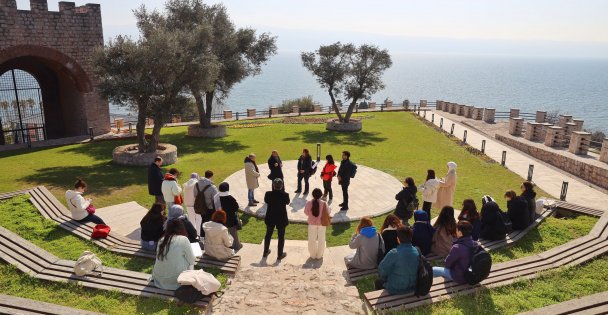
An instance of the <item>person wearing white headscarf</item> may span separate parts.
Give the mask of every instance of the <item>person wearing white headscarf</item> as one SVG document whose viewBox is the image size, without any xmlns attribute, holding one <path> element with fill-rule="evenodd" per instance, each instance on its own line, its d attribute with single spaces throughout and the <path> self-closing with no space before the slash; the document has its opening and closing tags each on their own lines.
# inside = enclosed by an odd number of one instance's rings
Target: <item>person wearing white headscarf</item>
<svg viewBox="0 0 608 315">
<path fill-rule="evenodd" d="M 184 184 L 184 190 L 183 188 L 184 196 L 184 206 L 186 207 L 187 213 L 188 218 L 194 226 L 198 235 L 200 235 L 200 229 L 202 222 L 202 217 L 195 213 L 194 209 L 195 197 L 194 191 L 196 183 L 201 179 L 197 173 L 192 173 L 189 180 Z"/>
<path fill-rule="evenodd" d="M 448 171 L 445 177 L 439 181 L 439 189 L 437 193 L 437 199 L 435 203 L 433 203 L 433 207 L 437 209 L 441 209 L 445 206 L 453 206 L 455 188 L 457 180 L 457 173 L 456 175 L 457 164 L 454 162 L 447 162 Z"/>
<path fill-rule="evenodd" d="M 181 220 L 186 228 L 188 240 L 192 243 L 198 242 L 198 235 L 196 232 L 196 230 L 192 224 L 184 214 L 184 210 L 182 206 L 178 205 L 172 205 L 168 211 L 168 216 L 165 222 L 164 227 L 166 229 L 168 222 L 172 220 Z"/>
</svg>

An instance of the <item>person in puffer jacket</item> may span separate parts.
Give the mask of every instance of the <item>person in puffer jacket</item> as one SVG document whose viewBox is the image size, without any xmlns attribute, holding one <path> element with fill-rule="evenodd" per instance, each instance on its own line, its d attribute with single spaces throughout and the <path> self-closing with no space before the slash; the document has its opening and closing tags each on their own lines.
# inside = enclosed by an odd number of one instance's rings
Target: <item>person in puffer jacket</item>
<svg viewBox="0 0 608 315">
<path fill-rule="evenodd" d="M 355 252 L 345 257 L 345 262 L 348 268 L 367 269 L 373 269 L 377 268 L 379 262 L 377 260 L 379 246 L 384 253 L 384 243 L 373 224 L 372 220 L 368 217 L 363 217 L 357 229 L 357 233 L 353 235 L 349 243 L 349 247 L 356 250 Z"/>
<path fill-rule="evenodd" d="M 428 215 L 424 210 L 416 210 L 414 214 L 415 223 L 413 225 L 413 230 L 412 245 L 419 248 L 423 255 L 428 255 L 431 251 L 433 235 L 435 231 L 429 222 Z"/>
<path fill-rule="evenodd" d="M 231 247 L 233 244 L 233 239 L 225 225 L 226 224 L 227 216 L 223 210 L 216 210 L 212 216 L 212 220 L 207 222 L 203 223 L 203 229 L 205 233 L 205 254 L 219 260 L 226 260 L 235 255 L 234 251 Z"/>
</svg>

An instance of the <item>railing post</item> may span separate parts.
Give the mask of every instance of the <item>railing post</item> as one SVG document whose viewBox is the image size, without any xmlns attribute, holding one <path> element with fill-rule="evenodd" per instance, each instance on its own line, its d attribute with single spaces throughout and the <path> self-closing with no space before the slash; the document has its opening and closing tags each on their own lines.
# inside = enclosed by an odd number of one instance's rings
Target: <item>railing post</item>
<svg viewBox="0 0 608 315">
<path fill-rule="evenodd" d="M 532 181 L 533 176 L 534 166 L 535 165 L 531 164 L 529 166 L 527 178 L 527 181 Z"/>
<path fill-rule="evenodd" d="M 320 161 L 321 153 L 321 143 L 317 143 L 317 161 Z M 318 164 L 317 167 L 319 167 Z"/>
<path fill-rule="evenodd" d="M 94 136 L 93 129 L 92 127 L 89 127 L 89 132 L 90 140 L 92 141 L 94 140 Z"/>
<path fill-rule="evenodd" d="M 443 126 L 443 118 L 444 117 L 440 118 L 440 127 L 442 130 Z"/>
<path fill-rule="evenodd" d="M 380 104 L 381 113 L 382 112 L 383 112 L 385 105 L 384 104 Z"/>
<path fill-rule="evenodd" d="M 236 112 L 235 115 L 237 122 L 239 119 L 239 112 Z"/>
<path fill-rule="evenodd" d="M 467 141 L 467 130 L 464 130 L 463 141 L 465 144 Z"/>
<path fill-rule="evenodd" d="M 481 148 L 481 152 L 484 153 L 485 153 L 486 142 L 485 138 L 484 140 L 482 140 Z"/>
<path fill-rule="evenodd" d="M 431 116 L 431 122 L 434 123 L 434 116 L 435 118 L 434 112 Z"/>
<path fill-rule="evenodd" d="M 502 154 L 501 166 L 505 166 L 506 164 L 506 157 L 507 151 L 504 151 L 503 149 Z"/>
<path fill-rule="evenodd" d="M 453 135 L 455 126 L 455 123 L 452 123 L 451 127 L 450 134 Z"/>
<path fill-rule="evenodd" d="M 560 198 L 561 201 L 565 201 L 566 199 L 568 188 L 568 182 L 564 181 L 563 181 L 561 189 Z"/>
<path fill-rule="evenodd" d="M 425 109 L 423 116 L 423 118 L 426 118 L 426 114 L 427 112 Z"/>
<path fill-rule="evenodd" d="M 129 133 L 132 133 L 132 124 L 133 123 L 129 122 Z"/>
</svg>

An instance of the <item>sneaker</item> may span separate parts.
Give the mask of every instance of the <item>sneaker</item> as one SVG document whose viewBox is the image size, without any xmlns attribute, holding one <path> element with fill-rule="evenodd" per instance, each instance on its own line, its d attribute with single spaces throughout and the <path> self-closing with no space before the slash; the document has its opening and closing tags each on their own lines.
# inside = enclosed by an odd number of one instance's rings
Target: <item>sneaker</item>
<svg viewBox="0 0 608 315">
<path fill-rule="evenodd" d="M 271 252 L 270 248 L 268 251 L 263 254 L 263 258 L 266 258 Z"/>
<path fill-rule="evenodd" d="M 345 204 L 343 203 L 341 203 L 337 206 L 341 207 Z"/>
<path fill-rule="evenodd" d="M 248 205 L 250 207 L 254 207 L 258 205 L 252 202 L 251 201 Z"/>
<path fill-rule="evenodd" d="M 295 193 L 301 193 L 301 190 L 297 190 L 295 191 L 293 192 Z"/>
<path fill-rule="evenodd" d="M 281 253 L 283 254 L 278 255 L 277 260 L 281 260 L 285 258 L 287 255 L 287 253 L 285 252 Z"/>
<path fill-rule="evenodd" d="M 346 207 L 343 207 L 339 210 L 342 211 L 347 211 L 350 210 Z"/>
<path fill-rule="evenodd" d="M 254 203 L 260 203 L 260 202 L 254 199 L 253 202 Z"/>
</svg>

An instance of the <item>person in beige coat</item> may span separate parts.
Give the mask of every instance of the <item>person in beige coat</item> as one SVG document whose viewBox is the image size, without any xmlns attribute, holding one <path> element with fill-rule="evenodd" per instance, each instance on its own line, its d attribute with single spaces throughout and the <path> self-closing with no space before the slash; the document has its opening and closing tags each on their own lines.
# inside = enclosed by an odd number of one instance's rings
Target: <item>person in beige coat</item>
<svg viewBox="0 0 608 315">
<path fill-rule="evenodd" d="M 445 206 L 453 206 L 454 193 L 457 180 L 457 176 L 456 172 L 457 164 L 454 162 L 447 162 L 448 172 L 444 178 L 439 181 L 439 188 L 437 194 L 437 198 L 435 203 L 433 203 L 433 207 L 437 209 L 441 209 Z"/>
<path fill-rule="evenodd" d="M 234 256 L 235 252 L 231 247 L 233 244 L 233 237 L 229 234 L 227 226 L 225 227 L 227 216 L 223 210 L 216 210 L 213 214 L 211 221 L 203 223 L 202 227 L 205 233 L 205 245 L 204 243 L 205 254 L 219 260 L 226 260 Z"/>
<path fill-rule="evenodd" d="M 260 173 L 257 165 L 255 161 L 256 159 L 256 155 L 252 153 L 247 157 L 246 157 L 244 161 L 245 167 L 245 175 L 248 188 L 248 199 L 249 203 L 248 206 L 252 207 L 257 205 L 258 201 L 254 197 L 254 190 L 259 187 L 258 178 L 260 177 Z"/>
</svg>

